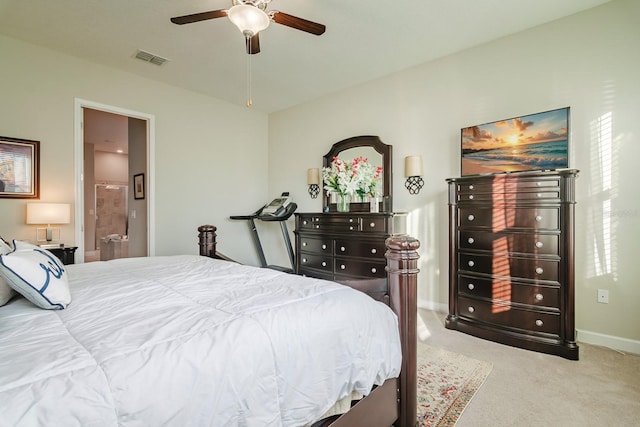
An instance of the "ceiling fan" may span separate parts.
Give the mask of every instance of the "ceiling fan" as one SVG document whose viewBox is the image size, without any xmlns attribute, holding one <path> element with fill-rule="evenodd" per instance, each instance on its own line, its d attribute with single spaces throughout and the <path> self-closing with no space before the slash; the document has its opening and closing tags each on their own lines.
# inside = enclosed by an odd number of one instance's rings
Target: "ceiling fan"
<svg viewBox="0 0 640 427">
<path fill-rule="evenodd" d="M 232 0 L 232 6 L 228 9 L 215 10 L 171 18 L 171 22 L 180 25 L 203 21 L 227 16 L 239 29 L 245 35 L 247 54 L 256 54 L 260 52 L 259 37 L 259 32 L 267 28 L 270 21 L 312 34 L 316 35 L 320 35 L 324 33 L 326 29 L 324 25 L 293 16 L 279 11 L 274 10 L 266 11 L 267 4 L 272 0 Z"/>
</svg>

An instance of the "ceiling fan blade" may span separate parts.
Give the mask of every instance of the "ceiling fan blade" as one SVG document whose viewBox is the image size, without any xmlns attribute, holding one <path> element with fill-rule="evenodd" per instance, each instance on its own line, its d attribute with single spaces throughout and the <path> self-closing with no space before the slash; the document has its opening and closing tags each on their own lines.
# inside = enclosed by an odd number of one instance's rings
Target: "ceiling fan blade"
<svg viewBox="0 0 640 427">
<path fill-rule="evenodd" d="M 174 17 L 170 19 L 172 23 L 180 25 L 192 23 L 227 16 L 227 10 L 217 10 L 213 11 L 199 13 L 182 16 Z"/>
<path fill-rule="evenodd" d="M 277 11 L 273 11 L 272 18 L 274 22 L 296 29 L 310 33 L 316 35 L 320 35 L 324 33 L 326 29 L 325 25 L 317 23 L 300 18 L 281 12 Z"/>
<path fill-rule="evenodd" d="M 258 34 L 256 34 L 250 38 L 246 38 L 246 48 L 247 54 L 256 54 L 260 52 L 259 32 Z"/>
</svg>

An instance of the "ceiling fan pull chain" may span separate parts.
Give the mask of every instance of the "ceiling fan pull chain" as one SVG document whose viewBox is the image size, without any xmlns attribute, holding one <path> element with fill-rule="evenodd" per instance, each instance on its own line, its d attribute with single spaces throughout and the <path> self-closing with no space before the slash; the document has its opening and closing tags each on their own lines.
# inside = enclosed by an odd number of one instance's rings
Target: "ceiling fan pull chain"
<svg viewBox="0 0 640 427">
<path fill-rule="evenodd" d="M 251 60 L 252 55 L 248 53 L 247 58 L 247 97 L 246 106 L 251 108 L 252 104 L 252 58 Z M 247 42 L 249 47 L 249 51 L 251 51 L 251 41 L 252 43 L 251 37 L 247 36 Z"/>
</svg>

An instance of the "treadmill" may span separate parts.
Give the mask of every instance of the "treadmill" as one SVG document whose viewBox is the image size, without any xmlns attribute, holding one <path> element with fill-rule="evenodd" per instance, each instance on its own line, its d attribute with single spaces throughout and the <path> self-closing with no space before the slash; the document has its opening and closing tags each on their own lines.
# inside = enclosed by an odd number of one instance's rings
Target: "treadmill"
<svg viewBox="0 0 640 427">
<path fill-rule="evenodd" d="M 295 267 L 294 254 L 286 223 L 297 208 L 297 203 L 291 202 L 282 209 L 272 214 L 262 213 L 266 206 L 264 206 L 255 212 L 249 215 L 234 215 L 229 218 L 233 220 L 244 220 L 248 223 L 253 242 L 259 257 L 260 263 L 262 268 L 267 268 L 288 273 L 293 273 Z M 279 222 L 289 259 L 291 264 L 291 268 L 275 265 L 268 265 L 266 259 L 263 248 L 261 244 L 256 225 L 254 220 L 259 220 L 267 222 Z M 284 192 L 282 196 L 288 196 L 289 192 Z"/>
</svg>

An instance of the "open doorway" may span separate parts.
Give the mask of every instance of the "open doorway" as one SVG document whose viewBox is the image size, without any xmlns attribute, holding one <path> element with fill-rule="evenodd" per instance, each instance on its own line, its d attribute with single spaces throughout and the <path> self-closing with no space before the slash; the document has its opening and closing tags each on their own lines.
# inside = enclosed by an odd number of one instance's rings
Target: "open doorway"
<svg viewBox="0 0 640 427">
<path fill-rule="evenodd" d="M 153 216 L 152 202 L 153 165 L 151 161 L 153 150 L 153 117 L 108 106 L 77 100 L 76 105 L 76 174 L 79 183 L 76 200 L 76 240 L 78 248 L 75 262 L 84 262 L 153 255 L 153 237 L 151 233 Z M 138 177 L 136 191 L 134 191 L 134 177 Z M 142 187 L 139 180 L 141 176 L 146 178 Z"/>
</svg>

